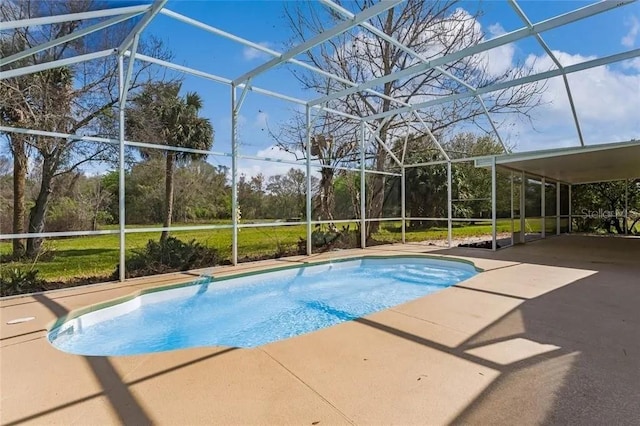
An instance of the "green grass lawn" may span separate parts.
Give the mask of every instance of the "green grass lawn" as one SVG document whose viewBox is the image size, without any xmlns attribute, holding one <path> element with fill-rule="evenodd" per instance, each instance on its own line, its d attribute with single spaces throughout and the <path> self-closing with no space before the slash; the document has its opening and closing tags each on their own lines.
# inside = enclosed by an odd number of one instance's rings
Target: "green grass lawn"
<svg viewBox="0 0 640 426">
<path fill-rule="evenodd" d="M 100 235 L 96 236 L 61 238 L 45 240 L 43 256 L 35 262 L 12 262 L 2 267 L 36 268 L 46 280 L 65 280 L 73 278 L 110 275 L 115 269 L 119 256 L 119 235 Z M 244 228 L 239 231 L 238 251 L 239 259 L 246 257 L 268 256 L 280 252 L 292 251 L 296 249 L 300 238 L 306 238 L 306 224 L 289 226 L 260 228 Z M 173 232 L 170 234 L 184 241 L 194 240 L 218 250 L 222 258 L 229 259 L 231 255 L 231 229 L 189 231 Z M 376 241 L 389 243 L 401 241 L 401 221 L 383 222 L 378 233 L 373 236 Z M 406 236 L 407 242 L 414 242 L 447 238 L 447 228 L 435 228 L 416 230 L 407 230 Z M 472 225 L 463 225 L 455 222 L 453 232 L 454 238 L 484 235 L 488 235 L 492 232 L 490 222 Z M 160 233 L 132 233 L 126 235 L 127 256 L 131 255 L 133 250 L 143 248 L 149 239 L 159 239 Z M 498 232 L 510 232 L 510 220 L 499 220 Z M 1 242 L 0 247 L 0 254 L 9 254 L 11 250 L 11 242 Z M 539 228 L 539 222 L 530 222 L 531 228 Z M 357 229 L 354 222 L 350 229 Z M 344 224 L 338 224 L 340 229 Z"/>
<path fill-rule="evenodd" d="M 406 242 L 419 242 L 429 240 L 446 240 L 448 237 L 448 230 L 446 226 L 444 227 L 435 227 L 424 230 L 412 230 L 407 227 L 406 236 Z M 491 233 L 491 222 L 472 225 L 464 225 L 454 222 L 452 230 L 452 234 L 453 238 L 461 238 L 481 236 L 485 235 L 489 236 Z M 377 234 L 373 237 L 378 241 L 391 243 L 401 241 L 401 222 L 389 222 L 384 224 Z M 510 220 L 499 220 L 497 226 L 497 232 L 511 232 Z"/>
</svg>

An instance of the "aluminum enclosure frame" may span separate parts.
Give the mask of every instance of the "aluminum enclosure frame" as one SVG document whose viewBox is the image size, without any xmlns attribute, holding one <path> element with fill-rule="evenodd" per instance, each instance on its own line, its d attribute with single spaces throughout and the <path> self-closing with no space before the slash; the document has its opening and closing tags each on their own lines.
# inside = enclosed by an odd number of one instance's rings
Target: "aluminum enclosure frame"
<svg viewBox="0 0 640 426">
<path fill-rule="evenodd" d="M 346 19 L 335 26 L 286 52 L 279 52 L 165 8 L 168 0 L 156 0 L 151 4 L 21 20 L 0 23 L 0 32 L 21 27 L 97 18 L 110 18 L 99 23 L 0 60 L 2 66 L 49 48 L 83 37 L 94 32 L 141 15 L 142 17 L 120 45 L 108 50 L 0 72 L 0 80 L 111 56 L 117 56 L 119 83 L 119 139 L 101 138 L 3 126 L 0 131 L 33 134 L 117 145 L 119 149 L 119 230 L 33 233 L 0 235 L 0 240 L 23 238 L 119 234 L 120 281 L 125 277 L 124 264 L 127 234 L 138 232 L 225 229 L 232 229 L 232 264 L 238 264 L 238 230 L 245 227 L 300 225 L 296 222 L 245 224 L 239 223 L 237 192 L 238 158 L 283 163 L 306 167 L 306 217 L 307 255 L 312 253 L 311 232 L 313 224 L 350 222 L 354 220 L 314 221 L 311 217 L 311 167 L 326 167 L 360 173 L 362 193 L 360 211 L 361 247 L 366 247 L 366 224 L 375 221 L 393 220 L 402 222 L 402 242 L 406 242 L 406 189 L 405 172 L 407 168 L 447 164 L 447 219 L 448 228 L 447 245 L 452 246 L 452 227 L 455 220 L 452 216 L 452 164 L 477 158 L 452 159 L 417 112 L 422 109 L 467 98 L 474 98 L 481 108 L 504 151 L 509 152 L 481 95 L 558 76 L 563 79 L 580 145 L 585 145 L 567 75 L 576 72 L 640 56 L 639 48 L 569 66 L 563 67 L 554 55 L 540 33 L 631 4 L 637 0 L 601 1 L 537 23 L 531 22 L 515 0 L 508 2 L 525 26 L 519 29 L 433 60 L 428 60 L 399 41 L 385 34 L 369 23 L 369 19 L 399 4 L 402 0 L 381 1 L 355 15 L 331 0 L 321 0 L 322 4 Z M 214 225 L 137 228 L 127 228 L 125 221 L 124 153 L 127 146 L 172 150 L 230 157 L 232 162 L 231 172 L 232 190 L 232 223 L 228 225 Z M 126 99 L 134 61 L 146 62 L 229 86 L 231 111 L 231 153 L 189 149 L 125 140 Z M 138 40 L 145 29 L 160 14 L 270 55 L 272 59 L 234 79 L 220 76 L 137 53 Z M 237 119 L 244 100 L 249 91 L 304 106 L 306 113 L 306 158 L 305 163 L 241 154 L 237 134 Z M 298 60 L 295 56 L 358 26 L 399 48 L 419 61 L 417 65 L 364 82 L 353 82 Z M 449 73 L 443 68 L 447 63 L 527 38 L 534 37 L 556 65 L 557 69 L 477 88 Z M 311 160 L 310 141 L 314 113 L 336 114 L 359 123 L 360 166 L 356 168 L 317 164 Z M 253 85 L 252 78 L 286 62 L 342 83 L 346 88 L 312 100 L 300 99 Z M 399 159 L 385 141 L 380 138 L 376 129 L 393 116 L 404 114 L 415 117 L 444 160 L 419 164 L 405 163 L 406 143 Z M 388 96 L 375 89 L 385 83 L 411 77 L 432 69 L 464 86 L 466 91 L 415 104 Z M 401 177 L 401 216 L 396 218 L 366 218 L 365 177 L 367 173 Z M 331 101 L 364 92 L 392 102 L 397 107 L 383 113 L 360 117 L 331 108 Z M 378 170 L 366 170 L 365 153 L 367 144 L 378 143 L 400 167 L 400 173 Z M 496 175 L 497 167 L 495 155 L 491 161 L 492 191 L 492 245 L 496 250 Z M 558 189 L 562 182 L 555 182 Z"/>
</svg>

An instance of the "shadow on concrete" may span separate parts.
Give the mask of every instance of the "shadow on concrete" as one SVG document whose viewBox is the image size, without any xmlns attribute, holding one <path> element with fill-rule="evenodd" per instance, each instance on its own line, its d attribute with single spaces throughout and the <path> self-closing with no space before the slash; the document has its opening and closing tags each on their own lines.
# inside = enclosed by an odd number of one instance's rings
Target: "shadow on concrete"
<svg viewBox="0 0 640 426">
<path fill-rule="evenodd" d="M 462 283 L 456 289 L 495 298 L 517 298 L 521 303 L 455 347 L 450 347 L 409 332 L 366 318 L 357 318 L 355 322 L 497 371 L 500 375 L 455 417 L 452 424 L 637 424 L 640 414 L 640 280 L 640 239 L 586 240 L 571 236 L 555 238 L 497 252 L 469 249 L 432 250 L 427 253 L 466 256 L 514 262 L 514 266 L 525 263 L 590 270 L 592 274 L 535 297 L 529 298 L 476 288 Z M 105 395 L 121 422 L 128 424 L 145 424 L 153 421 L 128 388 L 134 385 L 234 350 L 230 347 L 130 382 L 123 381 L 107 357 L 85 357 L 103 391 L 10 423 L 15 424 L 35 419 L 52 412 Z M 513 352 L 507 345 L 525 341 L 534 344 L 552 345 L 550 350 L 515 358 L 509 363 L 482 352 L 483 348 L 495 345 L 493 353 L 504 355 Z M 58 316 L 66 314 L 66 309 L 43 294 L 35 298 Z"/>
<path fill-rule="evenodd" d="M 19 337 L 23 337 L 29 335 L 37 334 L 48 331 L 45 329 L 38 329 L 40 330 L 36 330 L 23 333 L 0 338 L 0 342 L 3 341 L 8 340 L 15 339 Z"/>
<path fill-rule="evenodd" d="M 151 419 L 129 390 L 127 385 L 122 380 L 117 371 L 107 357 L 93 356 L 83 357 L 90 367 L 95 377 L 98 381 L 103 389 L 103 393 L 108 399 L 113 410 L 123 424 L 134 424 L 143 425 L 152 423 Z M 69 312 L 65 307 L 43 294 L 38 294 L 32 297 L 46 307 L 58 317 L 65 315 Z M 43 414 L 39 414 L 32 416 L 29 420 L 38 417 Z M 57 410 L 57 408 L 49 411 L 50 412 Z M 20 421 L 25 421 L 28 419 L 24 419 Z"/>
<path fill-rule="evenodd" d="M 7 424 L 7 426 L 14 425 L 33 420 L 43 416 L 102 396 L 106 396 L 114 412 L 122 424 L 148 425 L 153 423 L 152 419 L 128 388 L 134 385 L 197 363 L 232 351 L 237 348 L 228 348 L 172 367 L 129 382 L 124 382 L 108 357 L 100 356 L 83 356 L 102 389 L 102 392 L 95 393 L 50 409 L 36 413 Z M 37 294 L 32 297 L 46 307 L 58 317 L 65 315 L 69 312 L 65 307 L 43 294 Z"/>
<path fill-rule="evenodd" d="M 511 423 L 517 418 L 526 423 L 559 424 L 636 424 L 640 418 L 640 283 L 636 274 L 609 269 L 604 270 L 532 299 L 525 301 L 514 310 L 473 336 L 459 347 L 463 351 L 488 345 L 501 340 L 506 342 L 515 338 L 523 338 L 530 341 L 558 346 L 560 350 L 545 354 L 536 363 L 525 365 L 518 363 L 502 366 L 498 369 L 502 374 L 482 394 L 459 415 L 454 423 L 468 424 Z M 512 326 L 519 321 L 522 325 L 520 331 Z M 510 329 L 518 333 L 511 334 Z"/>
<path fill-rule="evenodd" d="M 113 398 L 109 397 L 109 393 L 118 391 L 122 386 L 127 387 L 132 386 L 204 361 L 227 353 L 238 349 L 236 348 L 227 348 L 172 367 L 137 379 L 130 382 L 123 382 L 116 373 L 117 380 L 121 380 L 119 384 L 113 388 L 105 389 L 108 384 L 102 381 L 104 391 L 91 394 L 67 403 L 31 415 L 6 424 L 6 426 L 11 426 L 21 424 L 69 407 L 83 403 L 102 396 L 107 396 L 115 411 L 123 424 L 139 424 L 147 418 L 147 424 L 152 423 L 148 416 L 141 417 L 136 411 L 140 410 L 144 412 L 133 395 L 127 389 L 126 392 L 130 397 L 125 396 L 125 398 L 119 397 Z M 132 401 L 137 407 L 134 411 L 128 408 Z M 102 358 L 111 364 L 106 357 L 84 357 L 87 358 Z M 109 367 L 113 370 L 113 365 Z"/>
<path fill-rule="evenodd" d="M 77 294 L 73 292 L 66 292 L 66 290 L 77 290 L 82 289 L 82 295 L 112 291 L 114 289 L 109 285 L 113 284 L 117 284 L 119 288 L 131 288 L 131 291 L 135 291 L 137 286 L 143 283 L 130 282 L 122 284 L 115 282 L 106 282 L 101 283 L 78 286 L 55 290 L 48 291 L 31 295 L 28 297 L 19 296 L 21 297 L 14 300 L 10 300 L 5 306 L 14 306 L 27 305 L 33 303 L 30 297 L 37 300 L 45 306 L 47 305 L 37 298 L 45 294 L 46 294 L 48 300 L 59 300 L 61 299 L 77 297 Z"/>
<path fill-rule="evenodd" d="M 490 253 L 486 258 L 588 269 L 595 273 L 538 296 L 530 298 L 517 297 L 522 303 L 457 346 L 452 348 L 366 318 L 355 319 L 359 323 L 498 371 L 500 376 L 456 417 L 452 424 L 623 424 L 637 424 L 640 417 L 640 271 L 640 238 L 633 241 L 606 241 L 608 254 L 605 258 L 599 252 L 598 243 L 579 245 L 576 253 L 545 260 L 535 254 L 538 249 L 549 254 L 552 245 L 560 241 L 559 250 L 571 247 L 561 238 L 540 245 L 536 250 L 518 250 Z M 553 345 L 557 348 L 506 363 L 499 358 L 522 350 L 522 341 L 532 345 Z M 511 295 L 458 285 L 461 290 L 488 294 L 496 297 L 516 297 Z M 495 357 L 476 350 L 492 346 Z M 444 250 L 442 254 L 455 255 L 455 250 Z M 472 254 L 478 258 L 477 250 Z"/>
</svg>

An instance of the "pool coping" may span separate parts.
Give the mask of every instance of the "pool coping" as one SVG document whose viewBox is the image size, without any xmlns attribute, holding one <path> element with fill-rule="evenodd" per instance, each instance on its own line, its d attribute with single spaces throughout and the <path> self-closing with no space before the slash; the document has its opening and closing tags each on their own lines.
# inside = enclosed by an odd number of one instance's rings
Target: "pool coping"
<svg viewBox="0 0 640 426">
<path fill-rule="evenodd" d="M 263 424 L 423 424 L 426 418 L 433 424 L 504 424 L 516 421 L 539 425 L 552 417 L 561 422 L 583 421 L 635 423 L 640 368 L 637 313 L 639 239 L 597 238 L 566 236 L 495 252 L 461 248 L 445 249 L 419 244 L 396 245 L 267 260 L 178 273 L 43 293 L 18 300 L 0 300 L 3 321 L 0 348 L 2 388 L 11 390 L 2 394 L 1 424 L 43 423 L 54 424 Z M 195 280 L 204 272 L 219 277 L 289 265 L 303 265 L 332 257 L 355 258 L 365 255 L 383 255 L 385 265 L 393 264 L 395 255 L 456 258 L 468 259 L 485 270 L 469 280 L 390 309 L 310 333 L 249 349 L 218 346 L 193 348 L 131 356 L 80 356 L 58 350 L 47 341 L 45 326 L 61 316 L 99 302 L 126 296 L 136 290 Z M 5 319 L 33 316 L 35 321 L 6 326 Z M 178 291 L 196 291 L 195 286 Z M 329 269 L 329 264 L 312 268 Z M 165 395 L 173 395 L 170 405 Z M 276 274 L 295 274 L 295 270 Z"/>
<path fill-rule="evenodd" d="M 414 254 L 380 255 L 357 255 L 334 259 L 328 259 L 313 261 L 306 261 L 301 264 L 294 264 L 241 272 L 231 272 L 220 277 L 208 276 L 203 276 L 187 282 L 168 284 L 164 284 L 136 290 L 126 295 L 82 307 L 71 311 L 67 314 L 49 322 L 46 326 L 47 340 L 49 340 L 49 334 L 66 323 L 86 314 L 128 302 L 144 295 L 164 291 L 209 283 L 221 282 L 256 275 L 314 266 L 358 260 L 371 259 L 412 258 L 425 258 L 442 261 L 463 263 L 469 265 L 475 269 L 476 273 L 486 272 L 470 260 L 453 257 L 416 253 Z"/>
</svg>

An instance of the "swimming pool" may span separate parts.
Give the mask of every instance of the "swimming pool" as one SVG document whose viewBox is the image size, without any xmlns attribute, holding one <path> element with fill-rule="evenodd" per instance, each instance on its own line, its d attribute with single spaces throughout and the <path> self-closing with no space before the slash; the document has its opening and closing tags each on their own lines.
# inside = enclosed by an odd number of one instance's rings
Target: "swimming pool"
<svg viewBox="0 0 640 426">
<path fill-rule="evenodd" d="M 347 321 L 409 301 L 445 288 L 469 278 L 477 273 L 473 265 L 462 262 L 415 256 L 403 257 L 384 258 L 367 257 L 271 271 L 225 279 L 202 279 L 192 284 L 168 289 L 152 289 L 138 296 L 108 306 L 83 313 L 67 320 L 61 319 L 48 334 L 49 341 L 57 348 L 66 352 L 85 355 L 125 355 L 158 352 L 190 347 L 211 346 L 253 347 L 302 334 Z"/>
</svg>

